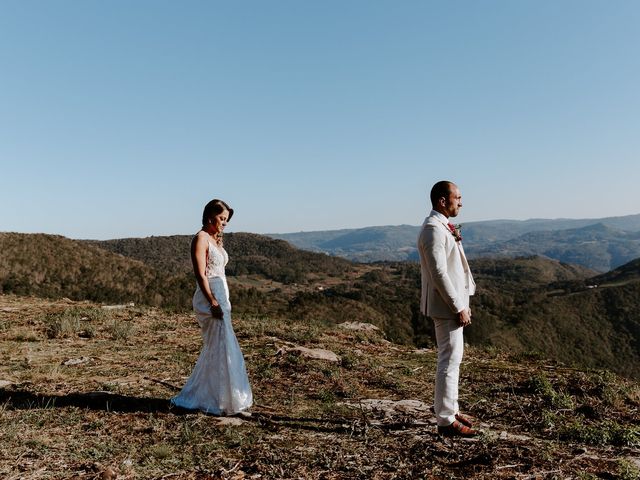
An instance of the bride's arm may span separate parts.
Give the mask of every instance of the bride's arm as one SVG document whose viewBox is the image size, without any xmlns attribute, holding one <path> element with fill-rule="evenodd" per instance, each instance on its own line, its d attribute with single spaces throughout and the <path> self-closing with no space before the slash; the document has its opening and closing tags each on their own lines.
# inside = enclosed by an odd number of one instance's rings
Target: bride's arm
<svg viewBox="0 0 640 480">
<path fill-rule="evenodd" d="M 210 304 L 213 316 L 221 319 L 222 315 L 219 304 L 212 292 L 206 275 L 206 271 L 208 247 L 208 233 L 201 231 L 193 238 L 191 245 L 191 256 L 195 277 L 198 285 Z"/>
</svg>

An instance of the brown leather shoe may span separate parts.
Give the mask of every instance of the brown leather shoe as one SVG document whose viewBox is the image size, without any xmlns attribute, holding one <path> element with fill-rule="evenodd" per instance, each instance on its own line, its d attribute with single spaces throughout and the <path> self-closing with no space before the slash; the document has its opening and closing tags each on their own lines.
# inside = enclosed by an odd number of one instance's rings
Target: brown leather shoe
<svg viewBox="0 0 640 480">
<path fill-rule="evenodd" d="M 470 428 L 474 427 L 473 426 L 473 422 L 470 417 L 467 416 L 460 413 L 456 413 L 454 418 L 464 425 Z"/>
<path fill-rule="evenodd" d="M 471 428 L 456 420 L 451 424 L 447 426 L 438 426 L 438 433 L 443 436 L 449 436 L 474 437 L 480 433 L 476 430 Z"/>
</svg>

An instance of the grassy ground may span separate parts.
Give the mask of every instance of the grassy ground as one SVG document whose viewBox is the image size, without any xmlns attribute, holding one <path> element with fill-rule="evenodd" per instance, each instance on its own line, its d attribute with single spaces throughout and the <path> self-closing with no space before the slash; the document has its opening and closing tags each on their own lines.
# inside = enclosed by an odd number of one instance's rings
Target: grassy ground
<svg viewBox="0 0 640 480">
<path fill-rule="evenodd" d="M 605 372 L 586 372 L 551 364 L 542 359 L 469 349 L 462 368 L 461 401 L 464 410 L 480 419 L 484 435 L 472 440 L 449 440 L 437 436 L 430 408 L 436 352 L 391 344 L 376 333 L 281 321 L 266 317 L 235 317 L 235 329 L 245 356 L 256 402 L 250 417 L 220 418 L 170 409 L 169 401 L 188 376 L 200 349 L 200 334 L 193 316 L 131 306 L 111 310 L 89 303 L 0 296 L 0 479 L 218 479 L 410 479 L 480 478 L 485 479 L 640 479 L 640 385 Z M 285 348 L 296 345 L 331 350 L 341 358 L 338 363 L 306 358 Z M 397 401 L 417 400 L 409 406 L 398 403 L 371 407 L 370 399 Z"/>
</svg>

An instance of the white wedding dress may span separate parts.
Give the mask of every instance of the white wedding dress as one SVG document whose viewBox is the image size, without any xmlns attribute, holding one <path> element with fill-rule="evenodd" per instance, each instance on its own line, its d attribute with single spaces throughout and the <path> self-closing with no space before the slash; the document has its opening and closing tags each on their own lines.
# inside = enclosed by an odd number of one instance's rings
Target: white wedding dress
<svg viewBox="0 0 640 480">
<path fill-rule="evenodd" d="M 209 242 L 206 271 L 210 287 L 223 312 L 223 319 L 214 319 L 210 312 L 210 304 L 198 286 L 193 298 L 193 305 L 198 322 L 202 329 L 203 347 L 193 371 L 179 395 L 172 399 L 172 404 L 183 408 L 197 410 L 216 415 L 233 415 L 249 408 L 252 404 L 253 398 L 242 354 L 231 323 L 231 306 L 225 272 L 228 256 L 224 249 Z"/>
</svg>

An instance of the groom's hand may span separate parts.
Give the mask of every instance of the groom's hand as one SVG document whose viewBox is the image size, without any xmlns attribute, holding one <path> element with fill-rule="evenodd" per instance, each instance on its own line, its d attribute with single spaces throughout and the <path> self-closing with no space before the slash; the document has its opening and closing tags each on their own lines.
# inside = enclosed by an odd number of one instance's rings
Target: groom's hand
<svg viewBox="0 0 640 480">
<path fill-rule="evenodd" d="M 457 319 L 458 323 L 462 328 L 471 324 L 471 313 L 470 309 L 467 308 L 457 313 Z"/>
</svg>

